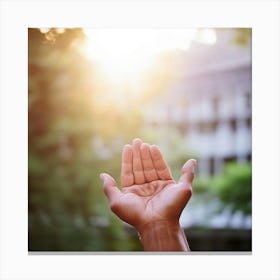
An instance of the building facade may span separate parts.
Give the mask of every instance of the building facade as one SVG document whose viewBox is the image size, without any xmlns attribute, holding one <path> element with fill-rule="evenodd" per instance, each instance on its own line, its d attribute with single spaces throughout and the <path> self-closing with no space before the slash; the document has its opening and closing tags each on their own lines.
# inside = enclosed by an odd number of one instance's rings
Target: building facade
<svg viewBox="0 0 280 280">
<path fill-rule="evenodd" d="M 181 135 L 189 149 L 193 151 L 199 160 L 198 169 L 199 176 L 206 176 L 218 174 L 223 171 L 224 164 L 229 161 L 235 160 L 240 163 L 250 161 L 251 157 L 252 119 L 252 93 L 251 46 L 249 41 L 247 45 L 241 46 L 233 42 L 235 34 L 235 29 L 217 29 L 216 33 L 217 39 L 216 44 L 210 46 L 197 43 L 193 44 L 183 57 L 176 81 L 166 92 L 161 95 L 159 100 L 147 107 L 146 120 L 146 126 L 157 126 L 157 129 L 168 131 L 172 127 Z"/>
</svg>

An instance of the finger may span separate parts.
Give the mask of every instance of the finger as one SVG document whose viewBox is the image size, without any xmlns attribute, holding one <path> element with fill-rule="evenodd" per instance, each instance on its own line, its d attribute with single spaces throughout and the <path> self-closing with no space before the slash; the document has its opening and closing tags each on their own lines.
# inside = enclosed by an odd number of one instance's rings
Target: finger
<svg viewBox="0 0 280 280">
<path fill-rule="evenodd" d="M 125 187 L 130 186 L 134 184 L 133 165 L 133 151 L 131 145 L 125 145 L 123 149 L 122 158 L 121 178 L 121 183 L 122 187 Z"/>
<path fill-rule="evenodd" d="M 101 175 L 100 173 L 100 178 L 103 182 L 103 188 L 106 195 L 111 205 L 115 204 L 119 199 L 121 194 L 120 190 L 117 188 L 115 180 L 108 174 L 104 173 L 102 173 Z"/>
<path fill-rule="evenodd" d="M 172 180 L 172 176 L 170 171 L 166 163 L 163 158 L 161 153 L 158 147 L 154 145 L 153 144 L 150 148 L 151 155 L 155 169 L 160 180 Z"/>
<path fill-rule="evenodd" d="M 186 186 L 190 186 L 191 187 L 192 182 L 194 178 L 194 171 L 197 164 L 196 160 L 192 159 L 191 159 L 187 161 L 182 168 L 182 174 L 178 182 L 181 183 L 182 183 Z"/>
<path fill-rule="evenodd" d="M 145 178 L 143 169 L 142 164 L 140 151 L 140 147 L 142 143 L 143 142 L 139 139 L 134 139 L 133 144 L 133 165 L 134 183 L 137 184 L 141 184 L 145 183 Z"/>
<path fill-rule="evenodd" d="M 146 181 L 147 182 L 151 182 L 155 180 L 158 180 L 158 176 L 153 163 L 149 147 L 149 145 L 145 143 L 144 142 L 141 146 L 140 151 L 141 149 L 141 156 L 144 173 L 144 174 Z"/>
</svg>

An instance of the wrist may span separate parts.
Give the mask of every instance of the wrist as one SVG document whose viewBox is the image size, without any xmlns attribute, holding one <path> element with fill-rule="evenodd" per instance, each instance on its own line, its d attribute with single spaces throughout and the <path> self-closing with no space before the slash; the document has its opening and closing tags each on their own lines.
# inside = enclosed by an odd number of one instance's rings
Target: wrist
<svg viewBox="0 0 280 280">
<path fill-rule="evenodd" d="M 156 221 L 150 222 L 141 226 L 137 228 L 140 241 L 142 242 L 145 251 L 190 251 L 186 238 L 185 234 L 178 221 L 158 220 Z"/>
</svg>

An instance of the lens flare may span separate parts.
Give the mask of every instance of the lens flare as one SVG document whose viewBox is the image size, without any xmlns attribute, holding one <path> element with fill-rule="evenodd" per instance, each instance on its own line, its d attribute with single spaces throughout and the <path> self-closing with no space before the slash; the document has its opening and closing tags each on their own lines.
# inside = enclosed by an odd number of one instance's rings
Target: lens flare
<svg viewBox="0 0 280 280">
<path fill-rule="evenodd" d="M 114 80 L 119 80 L 124 78 L 132 80 L 136 78 L 146 71 L 155 55 L 165 51 L 176 50 L 187 50 L 190 46 L 191 42 L 195 35 L 197 29 L 157 29 L 125 28 L 121 29 L 113 28 L 98 28 L 94 29 L 82 29 L 87 37 L 87 43 L 85 47 L 85 53 L 89 59 L 91 59 L 98 63 L 105 73 Z"/>
</svg>

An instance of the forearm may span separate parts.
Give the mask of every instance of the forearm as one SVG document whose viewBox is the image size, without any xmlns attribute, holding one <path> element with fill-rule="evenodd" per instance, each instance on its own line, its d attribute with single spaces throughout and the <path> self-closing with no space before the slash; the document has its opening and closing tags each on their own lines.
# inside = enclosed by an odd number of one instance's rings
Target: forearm
<svg viewBox="0 0 280 280">
<path fill-rule="evenodd" d="M 149 223 L 145 225 L 138 229 L 139 235 L 145 251 L 190 251 L 190 249 L 184 232 L 179 223 L 180 222 L 158 221 L 156 222 Z"/>
</svg>

